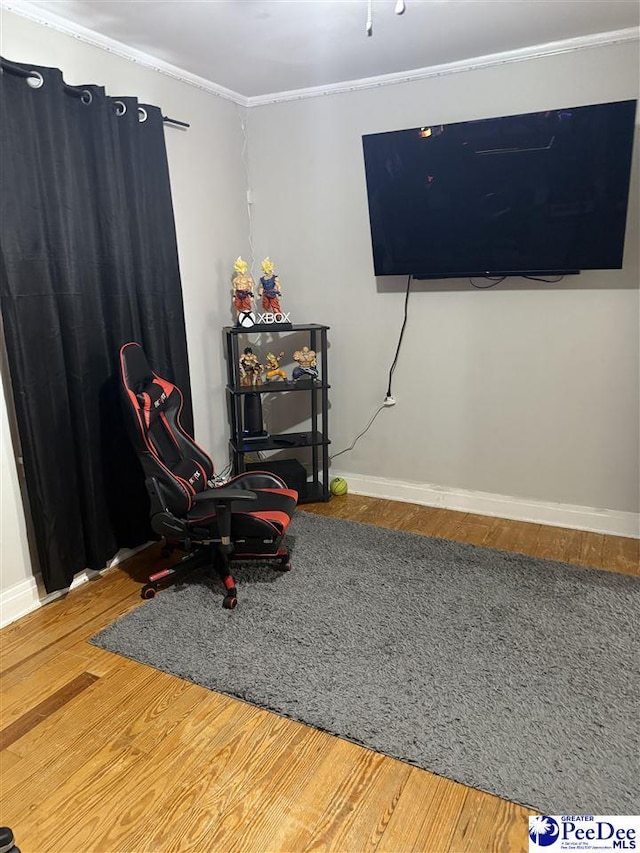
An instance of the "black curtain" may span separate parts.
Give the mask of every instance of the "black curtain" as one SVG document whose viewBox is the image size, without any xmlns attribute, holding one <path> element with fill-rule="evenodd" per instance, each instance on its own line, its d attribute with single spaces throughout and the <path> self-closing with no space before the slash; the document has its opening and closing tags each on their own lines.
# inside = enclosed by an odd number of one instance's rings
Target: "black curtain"
<svg viewBox="0 0 640 853">
<path fill-rule="evenodd" d="M 64 83 L 61 70 L 14 64 L 0 76 L 1 304 L 6 349 L 24 462 L 27 487 L 42 574 L 47 592 L 66 588 L 77 571 L 102 568 L 120 547 L 132 547 L 152 538 L 142 474 L 125 431 L 117 380 L 119 347 L 127 341 L 139 341 L 155 371 L 177 383 L 185 395 L 184 425 L 192 428 L 188 365 L 182 297 L 162 114 L 156 106 L 139 105 L 134 97 L 107 98 L 103 88 L 93 85 L 71 88 Z M 43 83 L 36 89 L 23 77 L 14 71 L 37 72 Z"/>
</svg>

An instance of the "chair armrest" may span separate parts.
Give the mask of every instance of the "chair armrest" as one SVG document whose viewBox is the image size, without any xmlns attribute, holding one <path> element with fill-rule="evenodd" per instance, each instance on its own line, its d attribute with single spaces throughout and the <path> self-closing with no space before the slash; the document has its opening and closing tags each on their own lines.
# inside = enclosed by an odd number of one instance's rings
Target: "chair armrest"
<svg viewBox="0 0 640 853">
<path fill-rule="evenodd" d="M 251 491 L 221 487 L 216 489 L 209 489 L 195 495 L 193 500 L 197 502 L 207 500 L 215 503 L 217 524 L 221 542 L 219 550 L 224 556 L 233 552 L 233 544 L 231 540 L 231 522 L 232 516 L 231 503 L 235 501 L 257 501 L 257 494 Z"/>
<path fill-rule="evenodd" d="M 258 497 L 255 492 L 238 489 L 229 489 L 223 487 L 216 489 L 208 489 L 193 496 L 193 501 L 196 502 L 206 500 L 215 500 L 220 502 L 243 501 L 255 501 Z"/>
</svg>

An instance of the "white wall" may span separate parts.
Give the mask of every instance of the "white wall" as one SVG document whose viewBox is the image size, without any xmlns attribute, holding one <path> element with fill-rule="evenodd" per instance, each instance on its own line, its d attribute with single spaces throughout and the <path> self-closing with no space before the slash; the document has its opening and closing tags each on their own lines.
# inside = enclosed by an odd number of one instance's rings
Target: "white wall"
<svg viewBox="0 0 640 853">
<path fill-rule="evenodd" d="M 25 521 L 21 500 L 15 460 L 12 447 L 8 417 L 4 394 L 0 394 L 0 591 L 7 589 L 20 583 L 30 576 L 30 560 Z"/>
<path fill-rule="evenodd" d="M 144 102 L 160 105 L 165 115 L 192 124 L 187 132 L 167 127 L 165 133 L 167 143 L 185 307 L 196 433 L 201 444 L 211 450 L 218 467 L 225 466 L 228 458 L 224 387 L 225 381 L 221 327 L 232 322 L 230 286 L 234 258 L 247 251 L 246 171 L 242 156 L 243 138 L 241 123 L 244 110 L 233 103 L 3 10 L 1 53 L 8 60 L 61 68 L 67 83 L 74 84 L 91 82 L 105 86 L 109 94 L 134 95 Z M 24 521 L 11 452 L 3 429 L 3 520 L 11 534 L 2 536 L 2 591 L 31 575 L 23 543 L 18 546 Z M 0 417 L 6 418 L 2 398 Z"/>
<path fill-rule="evenodd" d="M 393 385 L 397 406 L 384 411 L 352 452 L 335 461 L 337 471 L 536 500 L 638 513 L 639 504 L 638 162 L 635 158 L 624 270 L 587 272 L 553 287 L 511 280 L 488 292 L 473 291 L 467 282 L 415 283 L 411 294 L 409 319 Z M 284 306 L 299 321 L 330 324 L 331 426 L 334 452 L 348 446 L 382 401 L 402 319 L 404 279 L 376 279 L 373 272 L 361 137 L 367 133 L 638 97 L 638 44 L 595 48 L 386 87 L 254 107 L 250 111 L 250 178 L 255 200 L 255 243 L 257 256 L 271 255 L 285 288 Z"/>
</svg>

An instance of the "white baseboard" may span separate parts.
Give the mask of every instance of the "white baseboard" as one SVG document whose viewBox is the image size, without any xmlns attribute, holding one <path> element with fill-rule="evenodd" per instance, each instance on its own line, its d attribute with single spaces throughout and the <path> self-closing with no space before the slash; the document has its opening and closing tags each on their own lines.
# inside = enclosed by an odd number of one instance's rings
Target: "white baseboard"
<svg viewBox="0 0 640 853">
<path fill-rule="evenodd" d="M 62 597 L 72 590 L 92 579 L 100 576 L 106 571 L 116 566 L 139 551 L 147 547 L 150 543 L 146 543 L 134 549 L 121 549 L 102 571 L 84 570 L 75 576 L 69 588 L 51 593 L 46 595 L 40 576 L 32 576 L 0 592 L 0 629 L 40 607 Z"/>
<path fill-rule="evenodd" d="M 395 500 L 477 514 L 626 537 L 640 538 L 640 514 L 614 510 L 546 502 L 496 494 L 442 487 L 432 484 L 421 484 L 332 470 L 332 476 L 341 476 L 347 480 L 350 493 Z"/>
</svg>

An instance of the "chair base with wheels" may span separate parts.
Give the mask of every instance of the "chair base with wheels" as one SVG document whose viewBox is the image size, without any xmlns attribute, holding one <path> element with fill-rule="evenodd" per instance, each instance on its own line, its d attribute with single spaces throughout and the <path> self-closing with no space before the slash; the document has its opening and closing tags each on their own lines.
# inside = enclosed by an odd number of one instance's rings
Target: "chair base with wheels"
<svg viewBox="0 0 640 853">
<path fill-rule="evenodd" d="M 141 594 L 142 599 L 152 599 L 163 588 L 171 584 L 180 582 L 191 573 L 199 569 L 208 567 L 221 579 L 226 591 L 223 601 L 223 608 L 234 609 L 238 604 L 236 584 L 231 571 L 232 563 L 251 562 L 265 562 L 271 564 L 276 571 L 287 572 L 292 568 L 290 551 L 285 547 L 280 547 L 275 554 L 241 554 L 232 553 L 227 555 L 227 566 L 225 567 L 214 544 L 208 545 L 198 543 L 193 549 L 193 553 L 187 553 L 177 562 L 150 575 L 146 584 L 142 587 Z M 168 542 L 162 547 L 161 556 L 167 558 L 178 548 L 185 547 Z"/>
</svg>

